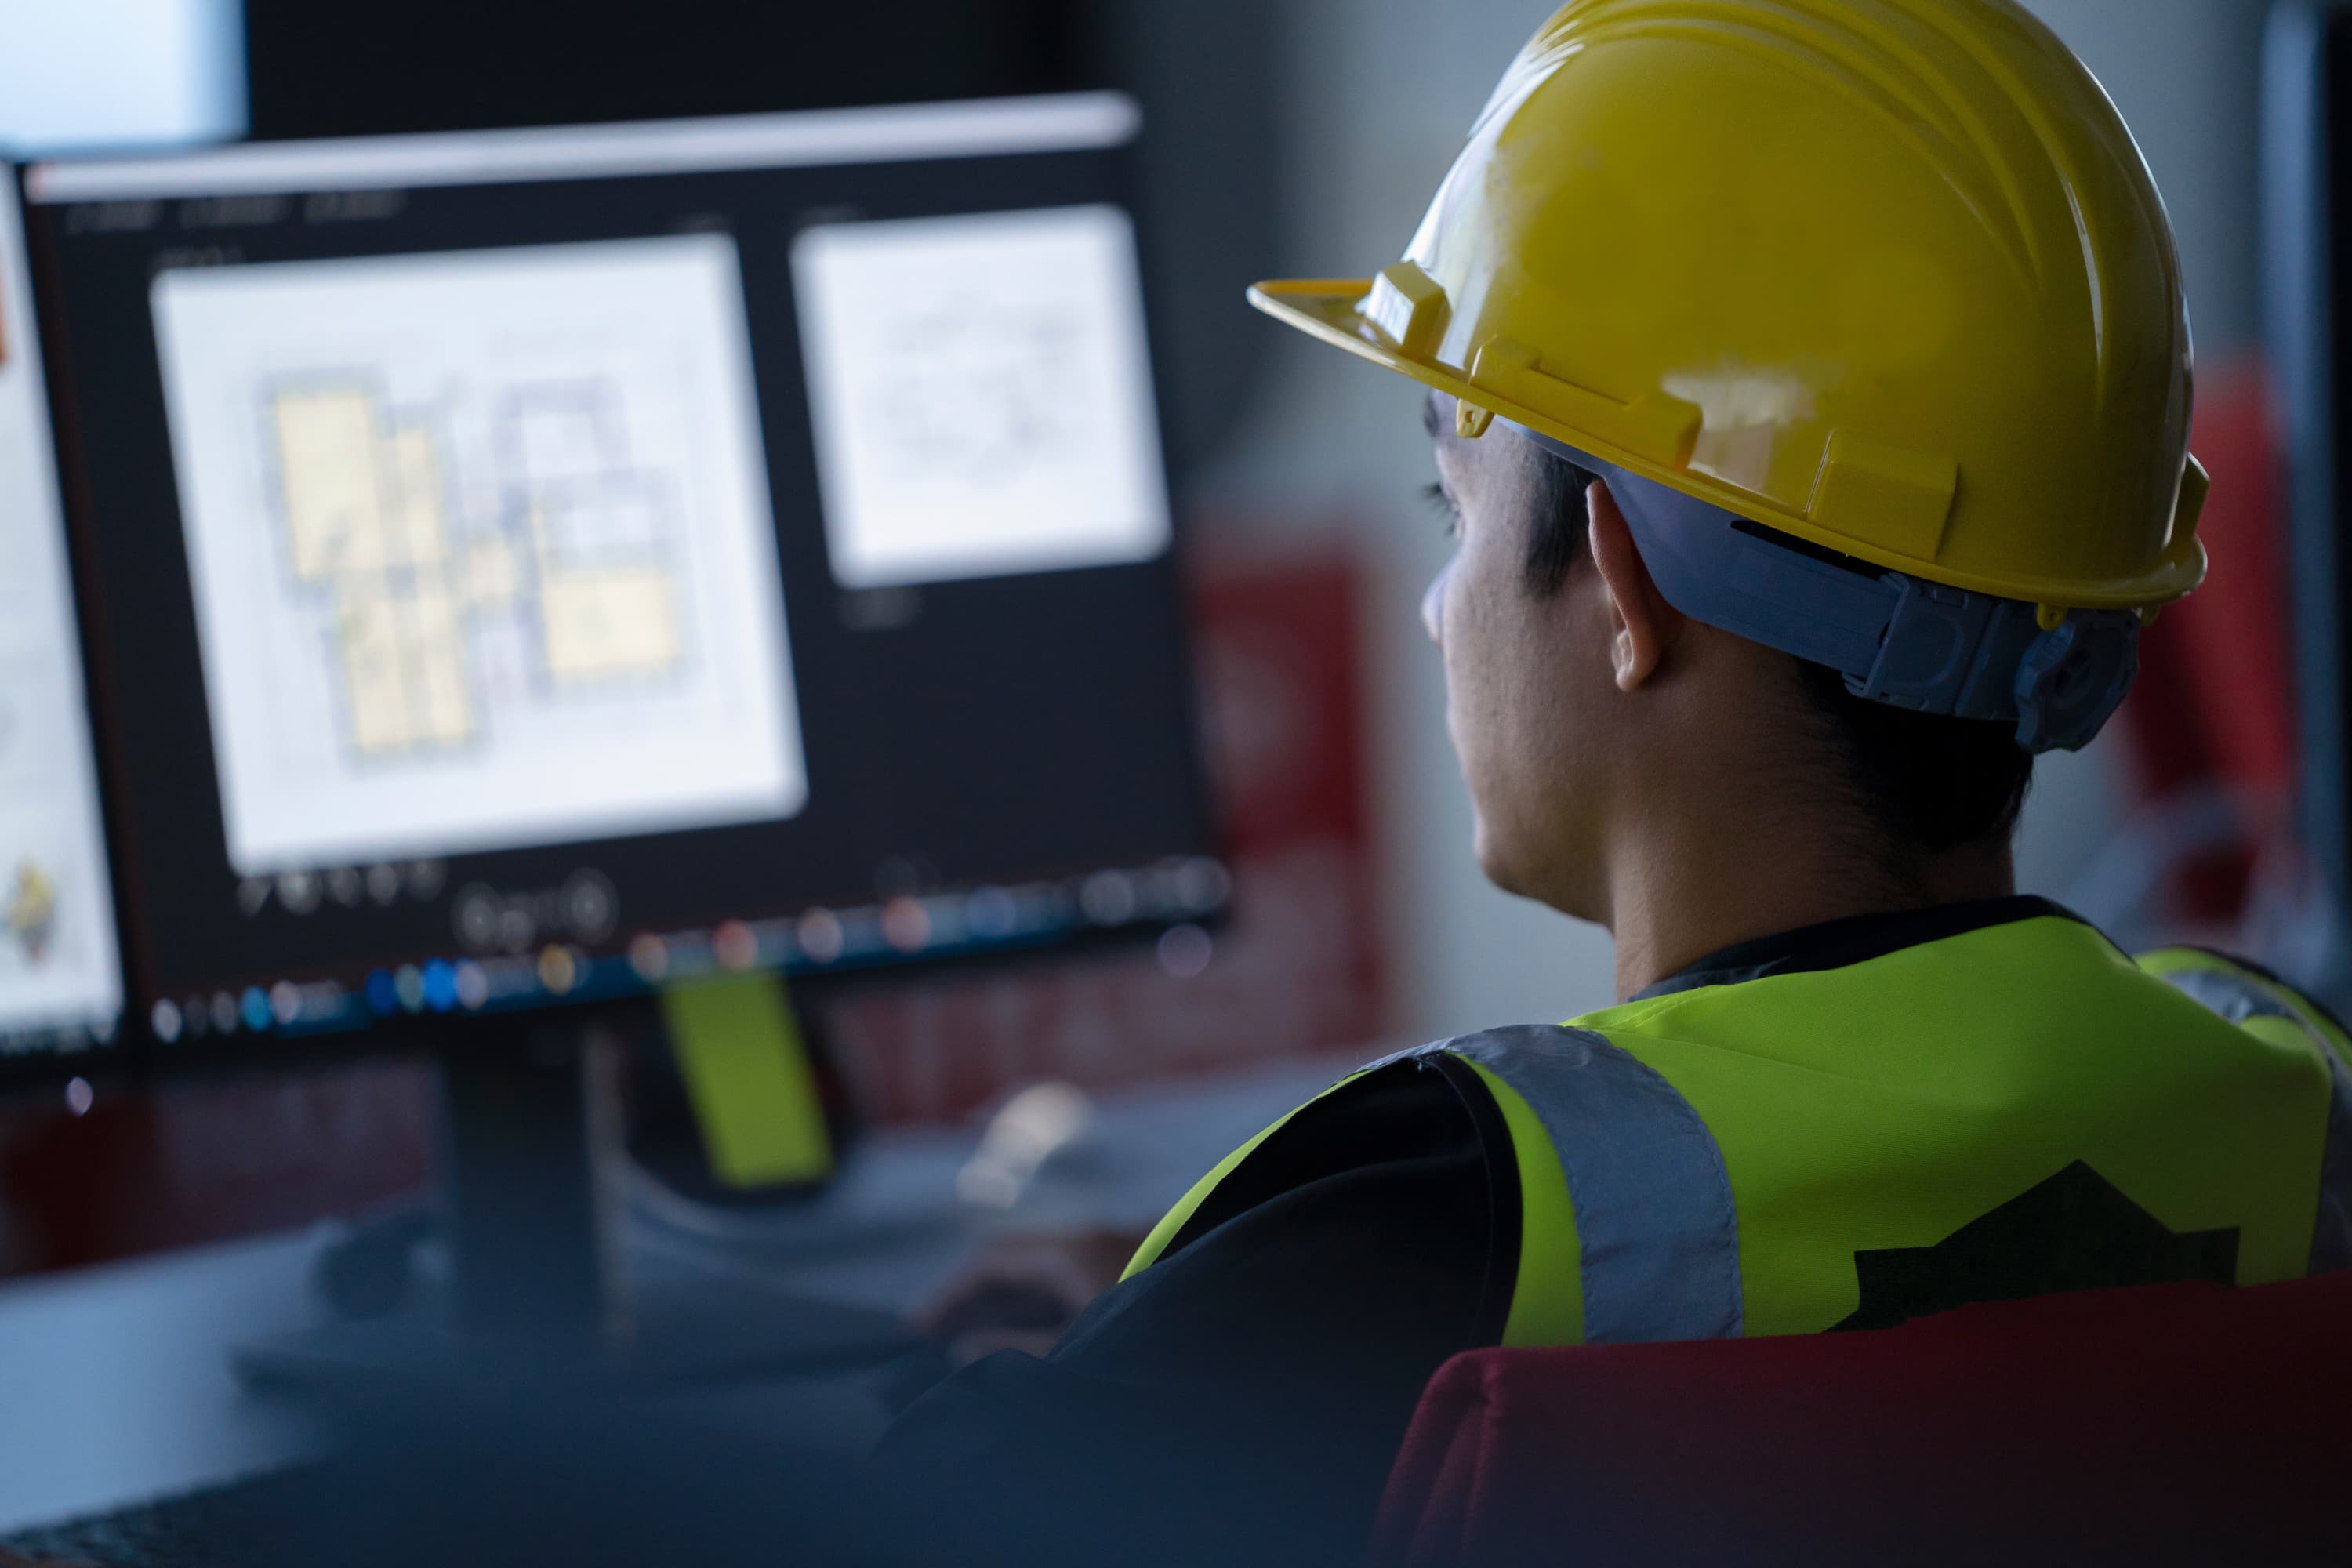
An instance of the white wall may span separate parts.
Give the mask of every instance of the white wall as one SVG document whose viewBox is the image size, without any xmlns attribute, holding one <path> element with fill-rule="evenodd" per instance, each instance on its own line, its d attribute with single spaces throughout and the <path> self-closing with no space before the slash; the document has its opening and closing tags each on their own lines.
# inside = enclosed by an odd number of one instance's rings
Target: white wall
<svg viewBox="0 0 2352 1568">
<path fill-rule="evenodd" d="M 1422 586 L 1444 555 L 1438 526 L 1412 499 L 1431 472 L 1411 384 L 1265 325 L 1279 337 L 1263 394 L 1240 437 L 1211 472 L 1210 490 L 1292 502 L 1295 515 L 1340 512 L 1356 519 L 1373 578 L 1366 655 L 1374 695 L 1377 806 L 1388 858 L 1391 936 L 1402 964 L 1400 1023 L 1408 1035 L 1429 1037 L 1500 1023 L 1567 1016 L 1612 1000 L 1606 935 L 1494 891 L 1469 859 L 1469 810 L 1444 735 L 1439 671 L 1413 613 Z M 1284 242 L 1286 269 L 1305 276 L 1364 275 L 1398 255 L 1500 69 L 1548 11 L 1541 0 L 1287 0 L 1286 118 L 1277 148 L 1288 196 Z M 2249 343 L 2255 331 L 2253 239 L 2254 101 L 2261 0 L 2029 0 L 2099 75 L 2138 134 L 2179 230 L 2201 349 L 2209 355 Z M 2088 753 L 2046 763 L 2020 847 L 2021 880 L 2032 890 L 2061 892 L 2111 831 L 2123 806 L 2126 781 L 2117 744 L 2106 741 Z"/>
<path fill-rule="evenodd" d="M 0 0 L 0 146 L 21 153 L 106 145 L 217 140 L 242 134 L 247 125 L 241 0 Z"/>
</svg>

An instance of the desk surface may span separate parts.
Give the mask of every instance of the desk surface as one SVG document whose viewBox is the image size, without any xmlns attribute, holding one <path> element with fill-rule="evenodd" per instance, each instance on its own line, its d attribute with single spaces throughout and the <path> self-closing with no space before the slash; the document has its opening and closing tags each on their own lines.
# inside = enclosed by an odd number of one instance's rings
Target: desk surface
<svg viewBox="0 0 2352 1568">
<path fill-rule="evenodd" d="M 305 1279 L 318 1234 L 281 1234 L 0 1286 L 0 1531 L 100 1510 L 278 1467 L 320 1451 L 327 1434 L 298 1406 L 247 1394 L 231 1377 L 225 1354 L 231 1344 L 303 1327 L 318 1319 Z M 1348 1064 L 1325 1058 L 1105 1098 L 1081 1181 L 1066 1179 L 1031 1208 L 994 1218 L 956 1205 L 952 1180 L 978 1137 L 965 1130 L 877 1135 L 824 1204 L 799 1214 L 734 1222 L 702 1232 L 657 1222 L 639 1225 L 636 1244 L 652 1258 L 747 1275 L 806 1294 L 896 1311 L 914 1304 L 998 1224 L 1147 1226 L 1223 1154 L 1327 1083 Z M 839 1381 L 731 1391 L 731 1401 L 787 1398 L 837 1425 L 864 1394 Z"/>
<path fill-rule="evenodd" d="M 229 1374 L 225 1347 L 244 1338 L 301 1327 L 310 1309 L 303 1282 L 312 1240 L 299 1234 L 248 1240 L 11 1285 L 0 1293 L 0 1531 L 110 1508 L 135 1499 L 184 1489 L 278 1466 L 316 1450 L 321 1436 L 296 1407 L 244 1396 Z"/>
</svg>

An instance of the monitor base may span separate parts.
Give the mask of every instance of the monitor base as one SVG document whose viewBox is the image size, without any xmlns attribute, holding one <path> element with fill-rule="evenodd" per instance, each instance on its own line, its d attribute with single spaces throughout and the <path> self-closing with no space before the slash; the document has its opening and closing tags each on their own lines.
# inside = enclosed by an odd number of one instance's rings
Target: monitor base
<svg viewBox="0 0 2352 1568">
<path fill-rule="evenodd" d="M 410 1303 L 405 1310 L 339 1321 L 236 1348 L 232 1368 L 247 1385 L 379 1409 L 409 1404 L 462 1407 L 467 1399 L 558 1393 L 629 1398 L 770 1376 L 918 1364 L 938 1353 L 893 1314 L 801 1297 L 740 1278 L 665 1267 L 649 1279 L 631 1268 L 624 1232 L 627 1159 L 621 1089 L 632 1014 L 611 1008 L 539 1019 L 508 1037 L 442 1059 L 442 1176 L 436 1210 L 397 1211 L 335 1245 L 321 1260 L 319 1285 L 331 1305 Z M 411 1253 L 429 1235 L 446 1247 L 446 1269 L 432 1289 L 414 1290 Z"/>
</svg>

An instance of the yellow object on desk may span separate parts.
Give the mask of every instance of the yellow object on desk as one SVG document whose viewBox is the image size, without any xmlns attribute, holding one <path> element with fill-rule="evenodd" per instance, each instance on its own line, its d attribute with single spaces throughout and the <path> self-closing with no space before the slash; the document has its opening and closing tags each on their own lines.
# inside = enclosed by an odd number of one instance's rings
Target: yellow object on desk
<svg viewBox="0 0 2352 1568">
<path fill-rule="evenodd" d="M 748 1189 L 823 1180 L 834 1172 L 835 1155 L 815 1076 L 782 981 L 772 975 L 743 975 L 688 983 L 664 991 L 660 1003 L 714 1180 L 725 1186 Z"/>
</svg>

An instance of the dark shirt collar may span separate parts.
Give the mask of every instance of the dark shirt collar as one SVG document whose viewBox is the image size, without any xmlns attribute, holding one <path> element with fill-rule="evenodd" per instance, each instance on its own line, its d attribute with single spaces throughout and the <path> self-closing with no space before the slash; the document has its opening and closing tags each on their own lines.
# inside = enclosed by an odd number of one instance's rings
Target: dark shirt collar
<svg viewBox="0 0 2352 1568">
<path fill-rule="evenodd" d="M 2080 922 L 2081 918 L 2049 900 L 2033 896 L 2011 896 L 1894 913 L 1850 917 L 1732 945 L 1712 953 L 1637 994 L 1631 1001 L 1643 1001 L 1705 987 L 1733 984 L 1779 975 L 1837 969 L 1875 959 L 1895 952 L 1995 926 L 2035 918 L 2058 918 Z"/>
</svg>

